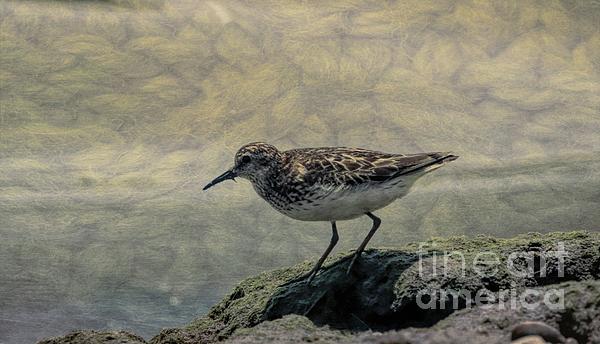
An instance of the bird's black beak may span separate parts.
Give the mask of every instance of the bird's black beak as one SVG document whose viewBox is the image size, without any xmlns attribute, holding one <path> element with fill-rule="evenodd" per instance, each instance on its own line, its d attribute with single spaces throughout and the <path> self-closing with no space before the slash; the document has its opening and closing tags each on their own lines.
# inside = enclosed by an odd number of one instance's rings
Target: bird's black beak
<svg viewBox="0 0 600 344">
<path fill-rule="evenodd" d="M 236 180 L 234 179 L 237 175 L 233 170 L 229 170 L 217 177 L 203 188 L 203 190 L 206 190 L 211 187 L 219 183 L 229 179 Z"/>
</svg>

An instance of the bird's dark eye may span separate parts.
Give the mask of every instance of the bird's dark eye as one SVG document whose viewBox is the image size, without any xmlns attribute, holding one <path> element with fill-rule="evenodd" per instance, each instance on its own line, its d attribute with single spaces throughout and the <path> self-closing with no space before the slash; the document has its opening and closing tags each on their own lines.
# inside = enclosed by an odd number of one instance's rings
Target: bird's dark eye
<svg viewBox="0 0 600 344">
<path fill-rule="evenodd" d="M 242 163 L 249 163 L 251 160 L 250 156 L 246 155 L 242 157 L 241 160 Z"/>
</svg>

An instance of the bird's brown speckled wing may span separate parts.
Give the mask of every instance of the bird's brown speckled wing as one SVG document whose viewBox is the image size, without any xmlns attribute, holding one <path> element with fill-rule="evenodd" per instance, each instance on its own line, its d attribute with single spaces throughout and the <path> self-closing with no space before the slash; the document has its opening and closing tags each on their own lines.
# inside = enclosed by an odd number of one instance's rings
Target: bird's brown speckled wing
<svg viewBox="0 0 600 344">
<path fill-rule="evenodd" d="M 294 171 L 295 177 L 309 184 L 318 184 L 334 186 L 357 186 L 363 184 L 381 183 L 409 173 L 415 172 L 430 165 L 438 163 L 453 156 L 448 153 L 435 152 L 407 155 L 386 153 L 361 149 L 341 147 L 310 148 L 291 150 L 284 153 L 287 158 L 288 168 Z"/>
</svg>

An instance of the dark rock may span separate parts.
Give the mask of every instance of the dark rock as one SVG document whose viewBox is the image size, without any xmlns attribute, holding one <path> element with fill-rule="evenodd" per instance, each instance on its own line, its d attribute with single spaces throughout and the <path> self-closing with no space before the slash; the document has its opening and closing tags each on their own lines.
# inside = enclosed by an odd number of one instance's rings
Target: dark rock
<svg viewBox="0 0 600 344">
<path fill-rule="evenodd" d="M 472 296 L 479 291 L 497 292 L 503 289 L 520 293 L 526 288 L 533 288 L 565 281 L 576 281 L 599 278 L 600 274 L 600 234 L 584 232 L 542 234 L 531 233 L 508 239 L 501 239 L 483 236 L 474 238 L 459 237 L 434 239 L 421 244 L 411 244 L 402 250 L 367 250 L 351 276 L 346 276 L 347 256 L 339 256 L 329 259 L 325 270 L 316 277 L 310 287 L 300 277 L 311 269 L 312 261 L 289 268 L 268 272 L 241 282 L 232 293 L 208 313 L 181 330 L 167 330 L 152 339 L 151 343 L 165 343 L 164 338 L 190 344 L 199 339 L 204 343 L 228 338 L 236 329 L 252 327 L 262 322 L 277 319 L 289 314 L 304 315 L 316 325 L 355 331 L 387 331 L 413 327 L 421 328 L 433 326 L 457 310 L 472 306 L 475 300 L 459 294 L 445 301 L 444 308 L 425 309 L 417 304 L 421 293 L 440 291 L 459 291 Z M 533 271 L 525 276 L 515 275 L 506 263 L 511 253 L 516 255 L 513 260 L 514 269 L 525 271 L 529 265 Z M 499 260 L 484 265 L 485 256 L 478 257 L 479 252 L 492 252 Z M 558 243 L 563 243 L 567 254 L 562 264 L 556 252 Z M 564 275 L 557 273 L 563 265 Z M 451 253 L 444 260 L 444 253 Z M 457 339 L 463 334 L 459 330 Z M 435 264 L 437 273 L 433 269 Z"/>
<path fill-rule="evenodd" d="M 600 343 L 600 273 L 600 233 L 590 232 L 540 234 L 531 233 L 508 239 L 485 237 L 436 238 L 421 244 L 410 244 L 401 250 L 367 250 L 350 275 L 345 274 L 350 255 L 339 255 L 326 261 L 325 268 L 308 286 L 302 278 L 312 267 L 313 260 L 295 266 L 261 274 L 243 281 L 206 315 L 195 320 L 184 328 L 166 329 L 150 340 L 152 344 L 171 344 L 212 343 L 225 340 L 232 343 L 294 343 L 298 342 L 341 343 L 506 343 L 511 340 L 511 330 L 522 321 L 541 321 L 558 330 L 562 336 L 584 343 Z M 90 338 L 99 343 L 113 343 L 96 336 L 96 332 L 85 331 L 44 343 L 84 343 L 77 338 Z M 547 294 L 559 299 L 557 291 L 563 292 L 564 307 L 557 307 L 541 302 Z M 539 303 L 538 307 L 512 306 L 512 300 L 522 300 L 526 304 Z M 556 253 L 563 244 L 566 257 Z M 133 336 L 131 340 L 143 343 L 141 338 Z"/>
<path fill-rule="evenodd" d="M 238 344 L 250 344 L 303 343 L 309 341 L 321 343 L 346 343 L 350 344 L 367 343 L 394 343 L 411 344 L 428 343 L 447 344 L 454 343 L 477 344 L 496 344 L 511 342 L 511 329 L 516 324 L 528 321 L 544 322 L 551 328 L 561 329 L 564 335 L 572 336 L 582 343 L 600 343 L 600 280 L 589 280 L 591 281 L 567 282 L 556 285 L 532 288 L 542 294 L 553 289 L 565 291 L 564 309 L 552 309 L 541 303 L 539 307 L 531 309 L 526 308 L 506 309 L 497 304 L 493 304 L 488 307 L 473 307 L 456 312 L 429 328 L 410 328 L 379 333 L 369 331 L 358 333 L 350 333 L 327 327 L 317 327 L 305 316 L 289 315 L 277 320 L 264 322 L 253 328 L 237 330 L 225 343 Z M 572 322 L 566 319 L 577 319 L 578 323 Z"/>
</svg>

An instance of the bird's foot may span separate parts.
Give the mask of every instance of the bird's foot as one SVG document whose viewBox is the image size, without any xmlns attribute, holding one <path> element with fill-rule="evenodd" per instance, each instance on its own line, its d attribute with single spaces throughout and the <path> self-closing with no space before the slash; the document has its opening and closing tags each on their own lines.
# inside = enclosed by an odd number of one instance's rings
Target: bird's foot
<svg viewBox="0 0 600 344">
<path fill-rule="evenodd" d="M 311 286 L 315 276 L 316 276 L 316 273 L 312 273 L 306 278 L 306 282 L 305 282 L 307 286 Z"/>
<path fill-rule="evenodd" d="M 352 259 L 347 269 L 346 275 L 350 275 L 351 274 L 357 260 L 360 256 L 360 254 L 355 254 Z"/>
<path fill-rule="evenodd" d="M 318 273 L 319 270 L 312 269 L 308 274 L 306 278 L 306 282 L 305 282 L 307 286 L 311 286 L 312 284 L 312 282 Z"/>
<path fill-rule="evenodd" d="M 286 287 L 293 284 L 300 283 L 310 284 L 310 283 L 314 278 L 316 274 L 313 269 L 307 273 L 290 280 L 287 281 L 282 284 L 278 285 L 278 287 Z"/>
</svg>

